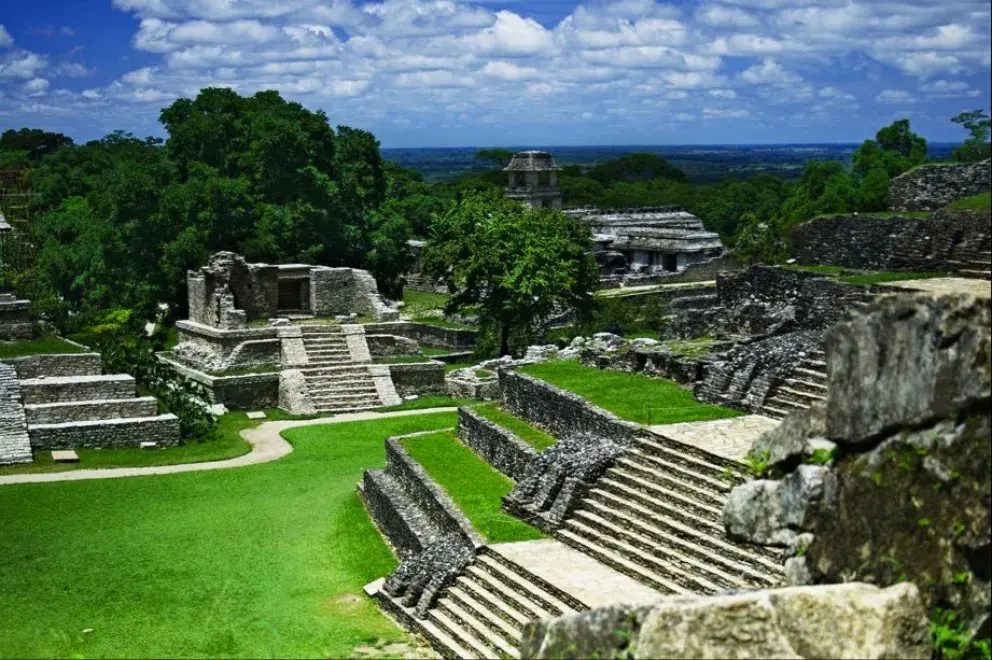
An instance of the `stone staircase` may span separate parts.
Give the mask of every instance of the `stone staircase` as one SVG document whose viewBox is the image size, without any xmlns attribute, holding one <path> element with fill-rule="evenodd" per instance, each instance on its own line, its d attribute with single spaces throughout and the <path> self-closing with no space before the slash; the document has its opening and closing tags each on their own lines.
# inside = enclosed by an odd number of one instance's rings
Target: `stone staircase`
<svg viewBox="0 0 992 660">
<path fill-rule="evenodd" d="M 992 280 L 992 253 L 988 250 L 972 250 L 962 249 L 956 256 L 957 260 L 948 262 L 959 276 L 967 278 L 978 279 Z"/>
<path fill-rule="evenodd" d="M 726 537 L 722 521 L 722 509 L 729 491 L 741 478 L 736 475 L 741 466 L 690 446 L 658 436 L 649 438 L 637 438 L 631 450 L 617 461 L 593 486 L 556 534 L 562 542 L 665 594 L 709 594 L 728 589 L 764 588 L 781 584 L 783 571 L 781 559 L 775 552 L 764 548 L 735 543 Z"/>
<path fill-rule="evenodd" d="M 443 590 L 425 618 L 417 618 L 413 612 L 381 590 L 376 595 L 383 606 L 429 640 L 434 648 L 447 658 L 519 658 L 518 649 L 524 626 L 527 622 L 551 618 L 586 610 L 586 606 L 509 559 L 483 546 L 478 551 L 471 563 L 463 569 L 452 585 Z"/>
<path fill-rule="evenodd" d="M 355 361 L 348 343 L 348 338 L 340 325 L 323 325 L 303 326 L 303 341 L 307 356 L 307 366 L 300 370 L 304 376 L 314 405 L 318 411 L 339 413 L 370 410 L 382 404 L 368 365 L 370 361 L 366 354 Z"/>
<path fill-rule="evenodd" d="M 0 465 L 22 463 L 28 463 L 32 461 L 32 454 L 21 397 L 20 386 L 13 368 L 9 365 L 0 363 Z"/>
<path fill-rule="evenodd" d="M 152 396 L 136 397 L 136 383 L 132 376 L 124 374 L 102 375 L 99 355 L 81 353 L 52 356 L 50 362 L 58 365 L 57 376 L 45 376 L 42 370 L 15 367 L 20 375 L 32 376 L 20 380 L 23 408 L 32 447 L 42 449 L 137 447 L 142 441 L 151 441 L 160 446 L 179 444 L 179 420 L 172 414 L 158 414 L 157 400 Z"/>
<path fill-rule="evenodd" d="M 818 350 L 810 353 L 790 375 L 779 385 L 772 389 L 765 401 L 760 413 L 776 419 L 782 419 L 795 410 L 807 409 L 816 403 L 825 402 L 827 390 L 827 380 L 825 354 Z"/>
</svg>

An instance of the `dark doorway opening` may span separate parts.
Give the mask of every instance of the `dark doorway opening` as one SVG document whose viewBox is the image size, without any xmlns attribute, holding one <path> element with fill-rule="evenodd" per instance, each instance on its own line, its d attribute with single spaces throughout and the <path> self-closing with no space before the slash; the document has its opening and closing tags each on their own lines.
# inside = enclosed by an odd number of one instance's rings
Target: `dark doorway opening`
<svg viewBox="0 0 992 660">
<path fill-rule="evenodd" d="M 675 272 L 677 269 L 677 255 L 673 254 L 663 254 L 662 257 L 662 266 L 665 271 Z"/>
<path fill-rule="evenodd" d="M 309 312 L 309 307 L 308 284 L 308 280 L 304 279 L 294 279 L 290 280 L 280 280 L 278 283 L 278 311 L 299 312 Z"/>
</svg>

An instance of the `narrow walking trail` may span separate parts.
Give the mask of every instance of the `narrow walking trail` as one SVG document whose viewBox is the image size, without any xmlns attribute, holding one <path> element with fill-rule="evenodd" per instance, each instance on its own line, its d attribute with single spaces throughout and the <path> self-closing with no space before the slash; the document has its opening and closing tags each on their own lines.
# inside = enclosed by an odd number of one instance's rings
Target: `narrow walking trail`
<svg viewBox="0 0 992 660">
<path fill-rule="evenodd" d="M 293 447 L 280 436 L 287 429 L 303 426 L 334 424 L 457 411 L 457 407 L 439 407 L 435 408 L 380 413 L 372 412 L 347 413 L 330 417 L 302 420 L 267 421 L 256 427 L 241 431 L 241 436 L 252 445 L 252 452 L 228 460 L 135 468 L 113 468 L 69 471 L 53 473 L 40 473 L 0 476 L 0 486 L 30 483 L 57 482 L 94 479 L 104 479 L 171 474 L 187 472 L 225 469 L 265 463 L 280 459 L 293 451 Z"/>
</svg>

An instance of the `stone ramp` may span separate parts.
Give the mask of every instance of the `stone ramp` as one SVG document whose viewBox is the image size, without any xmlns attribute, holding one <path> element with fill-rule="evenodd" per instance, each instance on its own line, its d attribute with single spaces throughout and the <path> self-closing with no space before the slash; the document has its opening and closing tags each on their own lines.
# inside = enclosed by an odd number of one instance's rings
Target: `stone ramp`
<svg viewBox="0 0 992 660">
<path fill-rule="evenodd" d="M 761 415 L 746 415 L 739 417 L 699 422 L 691 422 L 652 426 L 648 429 L 655 434 L 727 459 L 738 461 L 743 460 L 757 437 L 778 425 L 778 420 Z"/>
<path fill-rule="evenodd" d="M 898 293 L 908 290 L 926 294 L 936 297 L 949 294 L 957 294 L 968 295 L 987 299 L 992 298 L 992 282 L 982 279 L 951 277 L 949 278 L 938 278 L 911 280 L 894 281 L 881 284 L 882 287 L 903 290 L 891 292 Z"/>
<path fill-rule="evenodd" d="M 21 393 L 19 383 L 13 368 L 9 364 L 0 363 L 0 465 L 7 464 L 28 463 L 32 461 L 32 454 L 24 411 L 21 401 Z"/>
</svg>

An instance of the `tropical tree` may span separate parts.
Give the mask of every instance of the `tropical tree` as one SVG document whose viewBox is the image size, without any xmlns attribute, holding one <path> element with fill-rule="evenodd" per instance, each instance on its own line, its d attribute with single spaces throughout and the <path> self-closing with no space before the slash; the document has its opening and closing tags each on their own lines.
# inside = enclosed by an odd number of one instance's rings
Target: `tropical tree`
<svg viewBox="0 0 992 660">
<path fill-rule="evenodd" d="M 476 313 L 485 329 L 498 337 L 500 355 L 509 354 L 511 335 L 533 337 L 556 310 L 576 308 L 582 316 L 590 312 L 598 271 L 590 251 L 591 239 L 588 227 L 551 209 L 532 210 L 518 203 L 503 199 L 498 192 L 468 194 L 433 222 L 430 244 L 424 254 L 424 273 L 445 284 L 453 294 L 446 311 Z"/>
<path fill-rule="evenodd" d="M 950 120 L 954 123 L 962 125 L 969 133 L 969 137 L 962 146 L 955 149 L 953 153 L 956 160 L 962 162 L 977 162 L 989 158 L 992 150 L 989 139 L 991 125 L 989 116 L 984 110 L 974 110 L 960 113 Z"/>
</svg>

